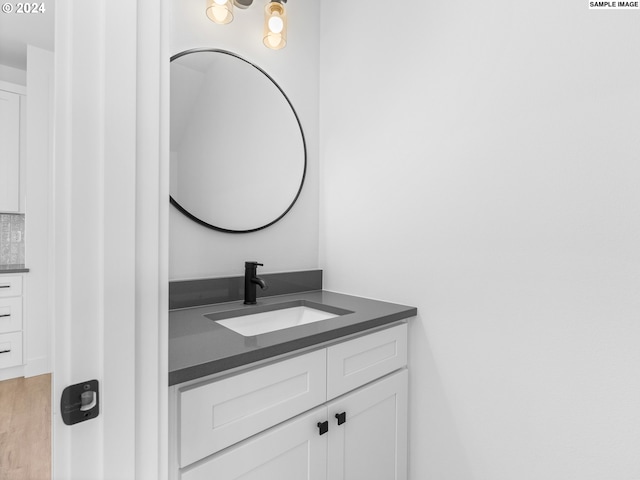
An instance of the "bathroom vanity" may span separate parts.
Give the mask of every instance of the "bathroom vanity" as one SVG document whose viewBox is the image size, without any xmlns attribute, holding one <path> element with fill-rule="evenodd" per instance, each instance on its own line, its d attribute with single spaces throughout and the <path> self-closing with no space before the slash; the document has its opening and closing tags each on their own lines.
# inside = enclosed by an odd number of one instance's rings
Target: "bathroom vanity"
<svg viewBox="0 0 640 480">
<path fill-rule="evenodd" d="M 256 306 L 233 302 L 178 309 L 170 312 L 170 478 L 174 480 L 289 479 L 344 480 L 365 478 L 375 480 L 406 479 L 407 432 L 407 319 L 417 314 L 415 308 L 320 290 L 260 298 Z M 250 325 L 252 314 L 262 324 L 286 318 L 283 313 L 306 309 L 330 314 L 298 325 L 273 325 L 278 329 L 255 334 Z"/>
</svg>

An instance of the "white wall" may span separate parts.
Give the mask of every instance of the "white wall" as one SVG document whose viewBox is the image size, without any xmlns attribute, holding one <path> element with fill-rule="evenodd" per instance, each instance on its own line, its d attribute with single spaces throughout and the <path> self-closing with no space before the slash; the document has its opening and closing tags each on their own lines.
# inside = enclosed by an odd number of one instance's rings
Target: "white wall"
<svg viewBox="0 0 640 480">
<path fill-rule="evenodd" d="M 216 48 L 229 50 L 259 66 L 271 75 L 287 94 L 301 121 L 307 144 L 307 173 L 302 193 L 291 211 L 280 221 L 267 229 L 247 234 L 225 234 L 205 228 L 188 219 L 171 206 L 170 213 L 170 279 L 211 277 L 242 274 L 245 260 L 257 260 L 265 264 L 264 272 L 272 272 L 309 269 L 318 267 L 318 112 L 319 52 L 319 2 L 290 2 L 287 6 L 289 20 L 288 27 L 288 45 L 281 51 L 272 51 L 262 45 L 264 3 L 256 2 L 247 10 L 236 10 L 234 22 L 224 26 L 213 24 L 205 15 L 206 2 L 186 2 L 182 0 L 172 0 L 170 50 L 172 55 L 184 50 L 195 48 Z M 260 191 L 247 201 L 260 202 Z"/>
<path fill-rule="evenodd" d="M 406 1 L 382 12 L 363 0 L 323 0 L 321 34 L 321 263 L 328 289 L 416 305 L 420 314 L 410 328 L 410 480 L 606 480 L 640 479 L 640 321 L 640 187 L 640 46 L 639 11 L 589 11 L 587 0 L 520 2 L 504 0 L 441 2 Z"/>
</svg>

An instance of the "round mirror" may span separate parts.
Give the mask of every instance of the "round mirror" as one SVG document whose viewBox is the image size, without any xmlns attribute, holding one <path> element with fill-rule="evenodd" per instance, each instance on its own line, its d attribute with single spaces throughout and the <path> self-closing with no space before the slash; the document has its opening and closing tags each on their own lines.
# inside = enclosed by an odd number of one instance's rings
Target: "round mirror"
<svg viewBox="0 0 640 480">
<path fill-rule="evenodd" d="M 171 117 L 170 140 L 170 202 L 180 211 L 191 219 L 209 228 L 230 233 L 246 233 L 266 228 L 281 219 L 294 205 L 303 186 L 306 169 L 306 145 L 300 121 L 291 103 L 283 91 L 267 73 L 255 65 L 230 52 L 216 49 L 199 49 L 182 52 L 171 58 L 171 78 L 170 99 Z"/>
</svg>

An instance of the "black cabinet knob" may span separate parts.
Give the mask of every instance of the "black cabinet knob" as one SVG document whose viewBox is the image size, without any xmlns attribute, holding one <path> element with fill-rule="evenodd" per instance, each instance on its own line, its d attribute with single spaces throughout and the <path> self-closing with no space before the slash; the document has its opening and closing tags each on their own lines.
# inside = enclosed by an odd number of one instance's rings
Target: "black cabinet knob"
<svg viewBox="0 0 640 480">
<path fill-rule="evenodd" d="M 319 429 L 319 434 L 322 435 L 328 432 L 329 426 L 329 422 L 327 421 L 323 422 L 319 422 L 318 421 L 317 426 Z"/>
<path fill-rule="evenodd" d="M 341 425 L 346 422 L 346 412 L 341 412 L 343 413 L 339 413 L 335 414 L 335 418 L 337 419 L 337 424 L 340 425 Z"/>
</svg>

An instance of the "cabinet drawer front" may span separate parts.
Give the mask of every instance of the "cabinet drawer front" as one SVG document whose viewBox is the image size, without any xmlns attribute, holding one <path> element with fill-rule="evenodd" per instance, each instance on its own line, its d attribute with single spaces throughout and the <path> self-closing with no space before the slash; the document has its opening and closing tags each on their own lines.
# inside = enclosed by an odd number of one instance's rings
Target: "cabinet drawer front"
<svg viewBox="0 0 640 480">
<path fill-rule="evenodd" d="M 181 472 L 179 480 L 234 480 L 238 479 L 281 480 L 327 480 L 327 435 L 320 436 L 316 424 L 326 420 L 326 406 L 318 408 L 251 438 Z"/>
<path fill-rule="evenodd" d="M 320 350 L 206 384 L 193 386 L 179 390 L 180 433 L 179 450 L 180 468 L 192 463 L 320 404 L 326 400 L 326 350 Z"/>
<path fill-rule="evenodd" d="M 332 399 L 402 367 L 407 364 L 407 325 L 403 324 L 329 347 L 327 354 L 327 398 Z"/>
<path fill-rule="evenodd" d="M 0 333 L 11 332 L 21 330 L 22 326 L 22 297 L 13 297 L 11 298 L 0 298 Z"/>
<path fill-rule="evenodd" d="M 22 333 L 20 332 L 12 333 L 0 334 L 0 368 L 22 365 Z"/>
<path fill-rule="evenodd" d="M 18 296 L 22 295 L 22 276 L 6 276 L 0 275 L 0 298 L 7 297 L 11 297 Z"/>
</svg>

